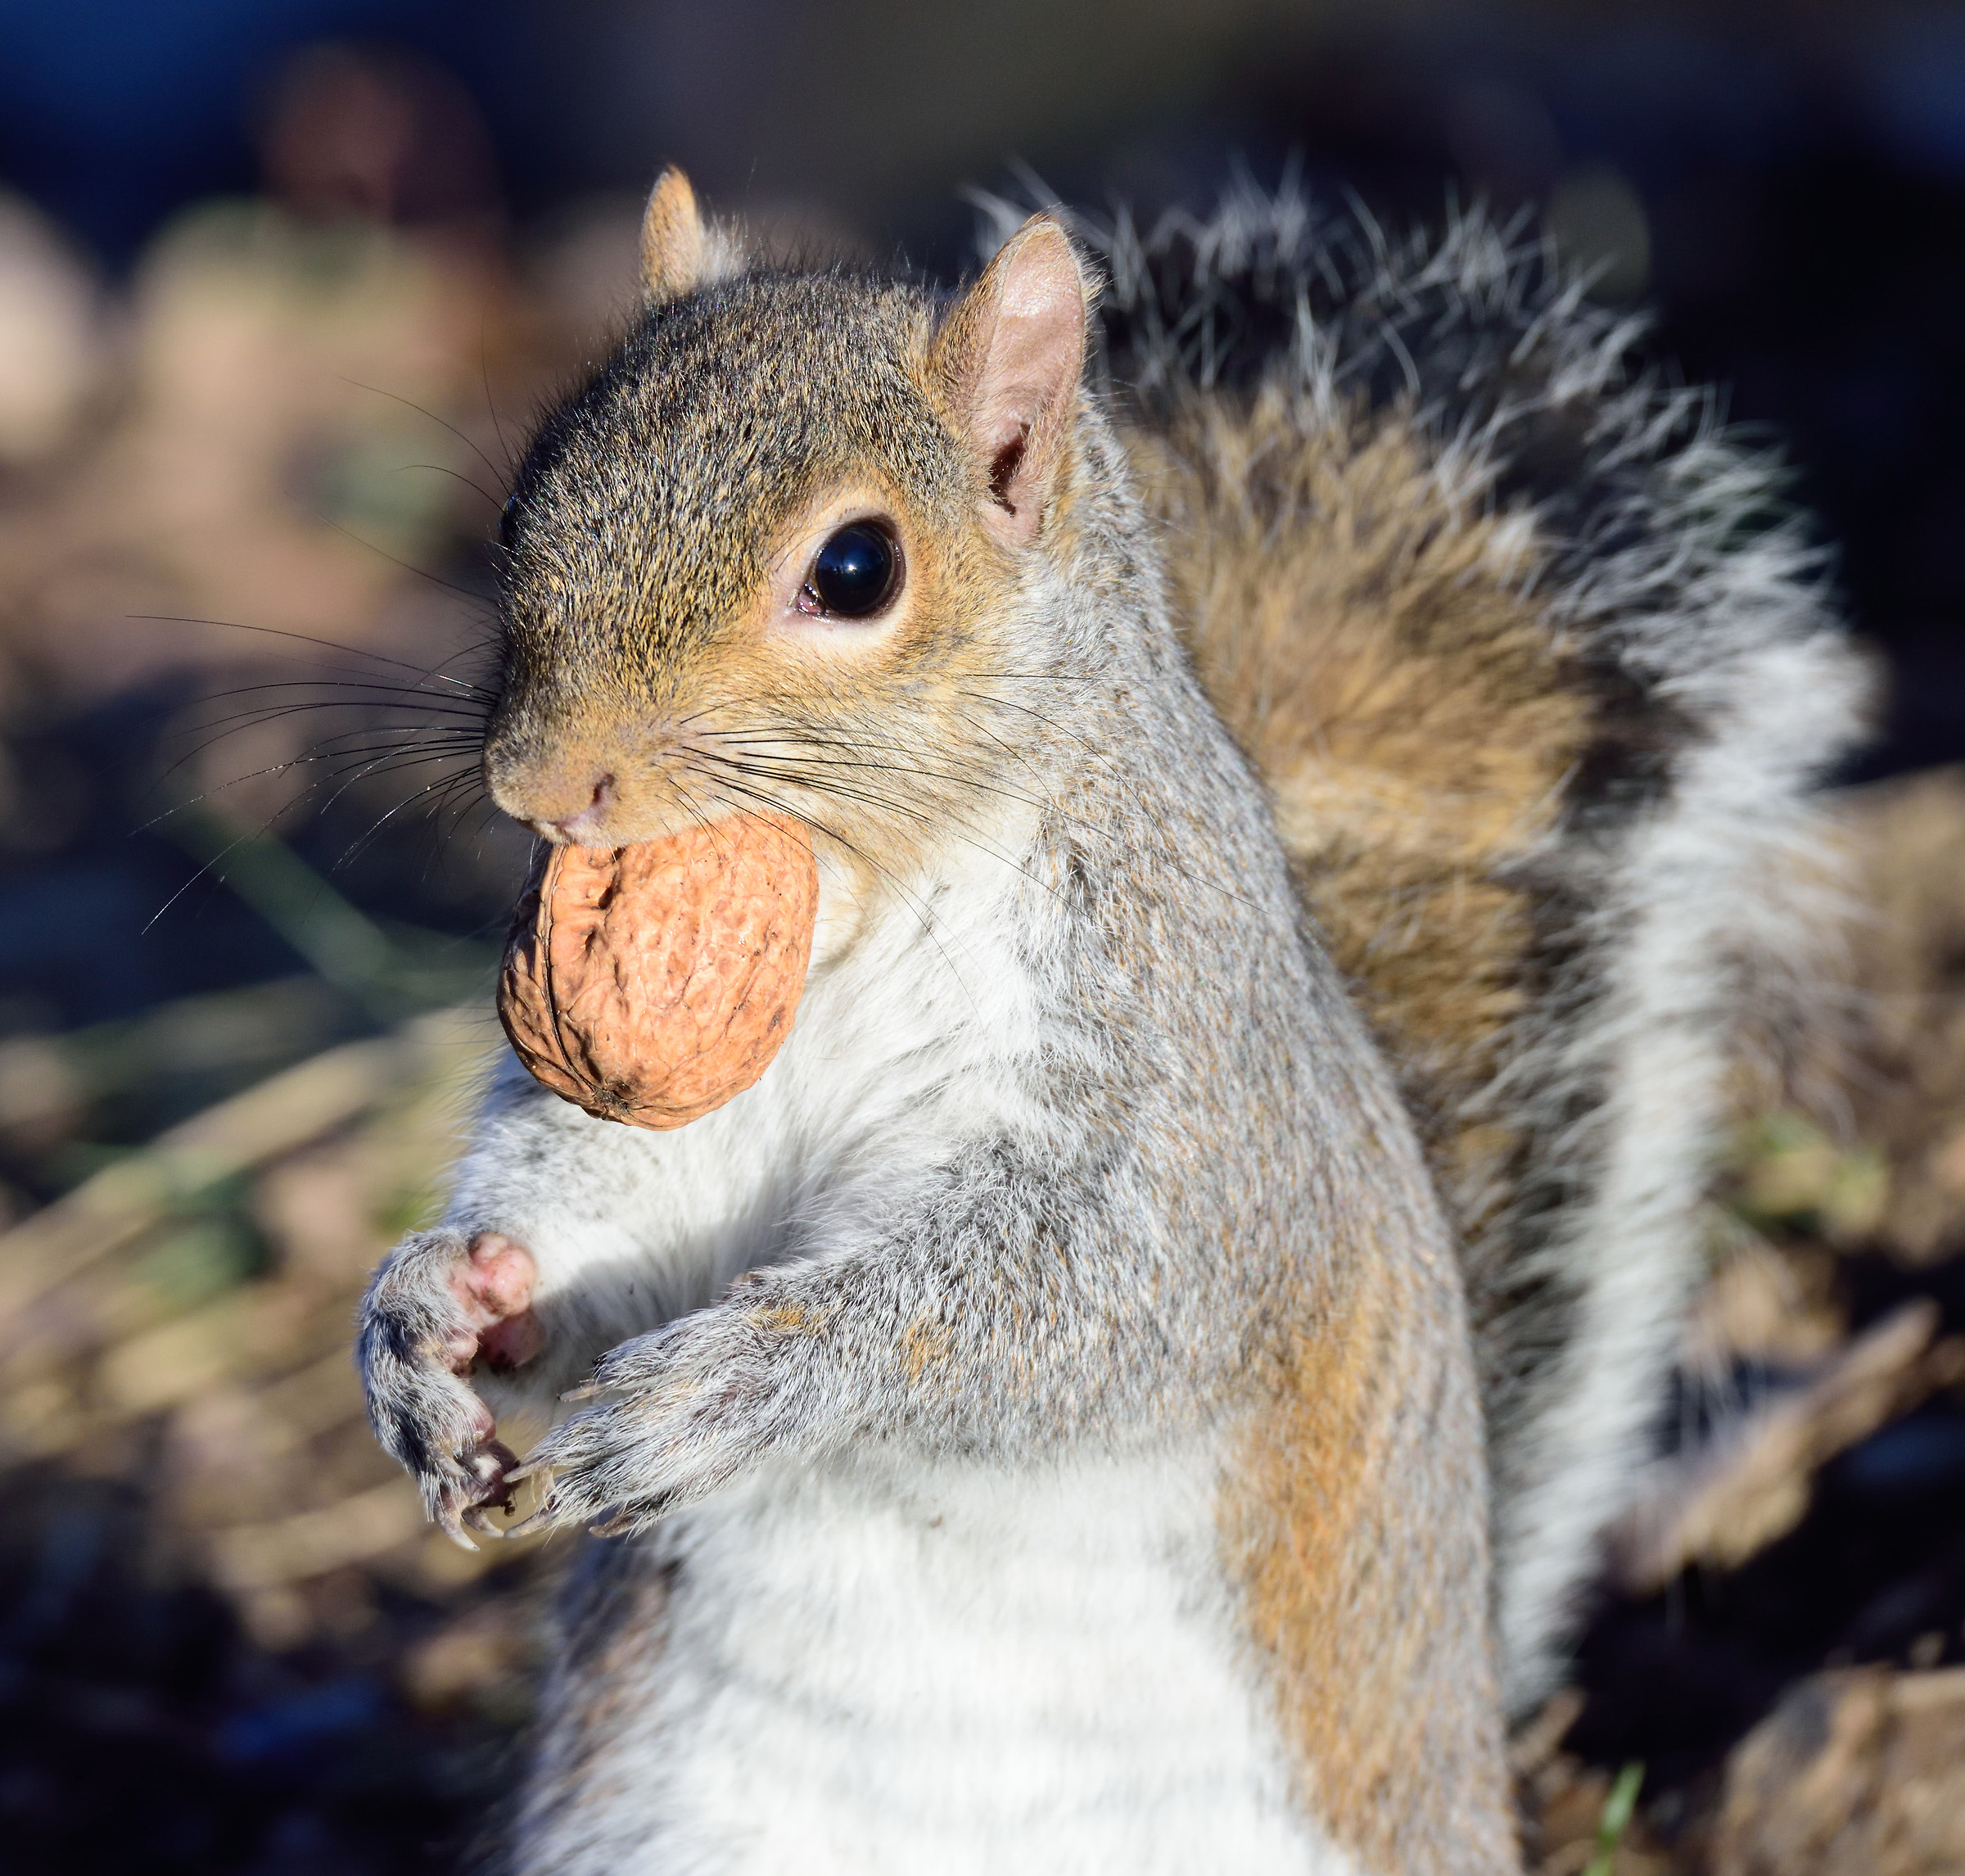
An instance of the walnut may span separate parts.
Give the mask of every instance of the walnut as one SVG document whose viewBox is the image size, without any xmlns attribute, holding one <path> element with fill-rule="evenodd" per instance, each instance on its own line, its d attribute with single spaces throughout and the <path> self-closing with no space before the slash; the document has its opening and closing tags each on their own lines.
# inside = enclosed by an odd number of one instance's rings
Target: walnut
<svg viewBox="0 0 1965 1876">
<path fill-rule="evenodd" d="M 617 850 L 554 847 L 518 906 L 507 946 L 499 991 L 499 1015 L 515 1051 L 539 1081 L 595 1116 L 660 1130 L 681 1126 L 723 1104 L 757 1081 L 790 1033 L 809 960 L 817 903 L 817 873 L 808 832 L 794 820 L 747 815 Z"/>
</svg>

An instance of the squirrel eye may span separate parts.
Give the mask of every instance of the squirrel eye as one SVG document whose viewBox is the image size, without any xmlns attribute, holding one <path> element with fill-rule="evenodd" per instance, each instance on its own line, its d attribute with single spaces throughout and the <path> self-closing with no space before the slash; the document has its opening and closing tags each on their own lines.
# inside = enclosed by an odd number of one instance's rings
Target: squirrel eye
<svg viewBox="0 0 1965 1876">
<path fill-rule="evenodd" d="M 812 563 L 806 587 L 828 613 L 851 618 L 866 617 L 887 605 L 899 585 L 900 558 L 896 543 L 885 529 L 870 522 L 856 522 L 838 529 L 822 545 Z"/>
</svg>

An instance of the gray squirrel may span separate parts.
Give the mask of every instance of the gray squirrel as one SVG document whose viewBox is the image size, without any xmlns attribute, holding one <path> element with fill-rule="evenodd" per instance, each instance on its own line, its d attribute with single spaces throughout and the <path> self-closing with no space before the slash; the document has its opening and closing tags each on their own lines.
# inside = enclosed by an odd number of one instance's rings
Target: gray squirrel
<svg viewBox="0 0 1965 1876">
<path fill-rule="evenodd" d="M 675 1872 L 1499 1872 L 1520 1867 L 1503 1737 L 1558 1675 L 1595 1552 L 1651 1436 L 1700 1255 L 1698 1218 L 1734 1036 L 1782 985 L 1805 984 L 1823 924 L 1792 882 L 1816 834 L 1808 788 L 1857 733 L 1863 685 L 1776 470 L 1631 359 L 1641 327 L 1477 215 L 1409 243 L 1249 189 L 1149 234 L 1032 216 L 964 291 L 752 263 L 671 170 L 648 205 L 642 308 L 617 353 L 539 431 L 505 514 L 499 690 L 483 759 L 494 799 L 550 841 L 613 848 L 754 809 L 797 818 L 819 855 L 817 937 L 791 1039 L 754 1087 L 675 1132 L 595 1120 L 506 1063 L 495 1074 L 440 1223 L 393 1252 L 364 1301 L 359 1352 L 375 1431 L 460 1540 L 530 1477 L 543 1524 L 603 1528 L 572 1573 L 508 1857 L 522 1876 Z M 522 1467 L 496 1438 L 496 1415 L 554 1422 Z"/>
</svg>

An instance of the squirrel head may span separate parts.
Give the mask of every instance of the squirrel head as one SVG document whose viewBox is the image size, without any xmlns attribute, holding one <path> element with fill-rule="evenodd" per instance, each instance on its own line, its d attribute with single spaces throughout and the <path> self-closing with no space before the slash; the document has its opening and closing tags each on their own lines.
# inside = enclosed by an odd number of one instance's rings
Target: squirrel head
<svg viewBox="0 0 1965 1876">
<path fill-rule="evenodd" d="M 484 751 L 486 777 L 498 805 L 553 840 L 616 848 L 734 811 L 784 811 L 883 871 L 953 825 L 975 825 L 992 798 L 987 778 L 1035 721 L 1017 693 L 1058 660 L 1041 624 L 1071 551 L 1072 509 L 1082 474 L 1081 387 L 1091 283 L 1061 224 L 1044 215 L 1029 219 L 952 305 L 914 287 L 834 271 L 800 273 L 747 267 L 728 235 L 704 224 L 686 179 L 672 169 L 655 185 L 642 231 L 644 306 L 617 353 L 540 430 L 505 509 L 501 600 L 503 691 Z"/>
</svg>

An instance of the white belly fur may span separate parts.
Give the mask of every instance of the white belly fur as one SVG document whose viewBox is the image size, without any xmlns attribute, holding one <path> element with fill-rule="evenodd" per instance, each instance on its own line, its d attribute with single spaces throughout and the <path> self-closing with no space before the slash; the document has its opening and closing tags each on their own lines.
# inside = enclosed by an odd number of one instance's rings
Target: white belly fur
<svg viewBox="0 0 1965 1876">
<path fill-rule="evenodd" d="M 676 1567 L 665 1639 L 650 1643 L 646 1684 L 616 1689 L 604 1764 L 589 1767 L 607 1822 L 585 1805 L 584 1842 L 533 1843 L 526 1869 L 653 1876 L 913 1873 L 1082 1876 L 1102 1872 L 1353 1876 L 1351 1859 L 1312 1835 L 1287 1798 L 1287 1770 L 1219 1589 L 1207 1465 L 1195 1453 L 1008 1476 L 970 1469 L 848 1463 L 819 1472 L 777 1471 L 675 1520 L 654 1545 Z"/>
</svg>

